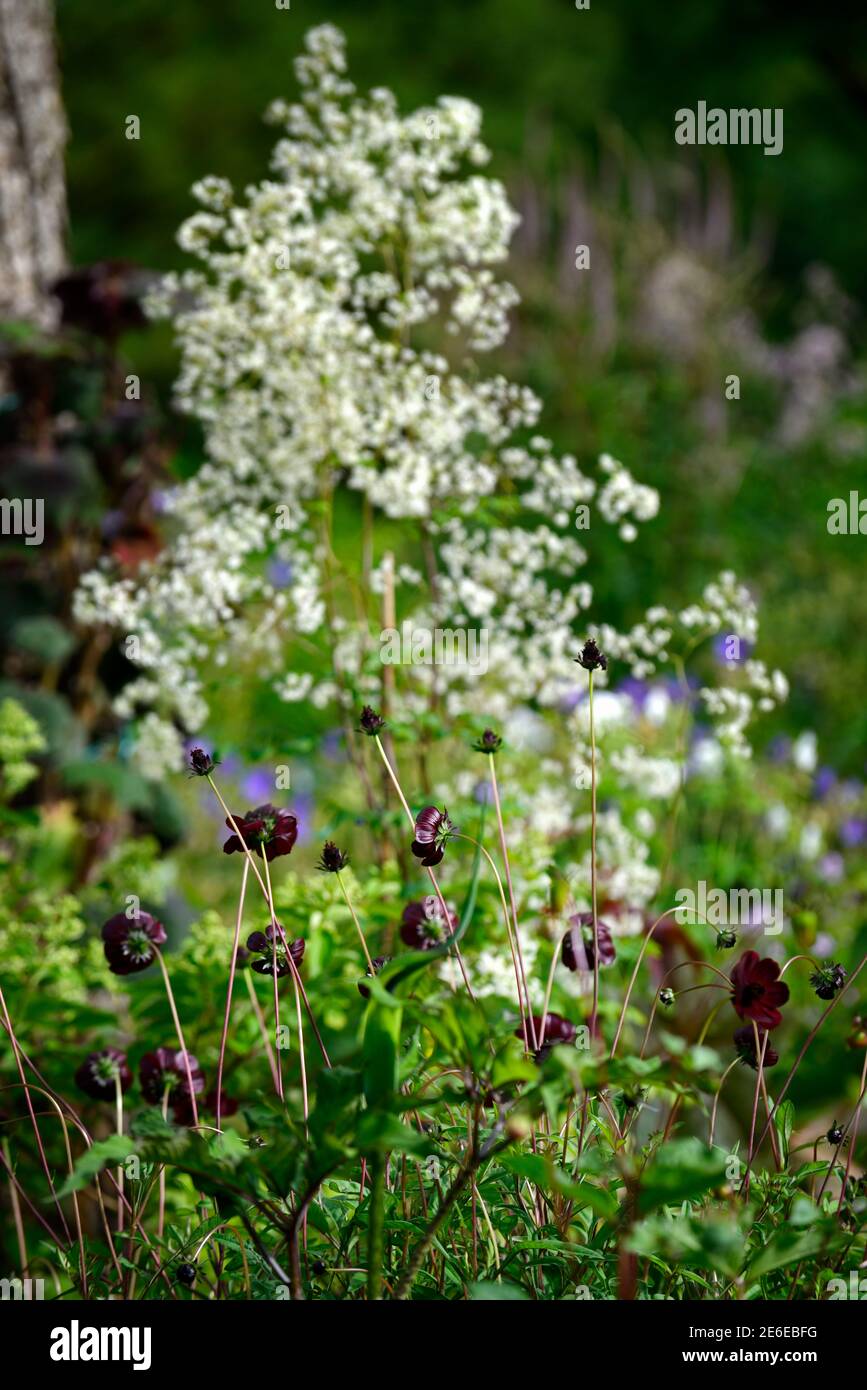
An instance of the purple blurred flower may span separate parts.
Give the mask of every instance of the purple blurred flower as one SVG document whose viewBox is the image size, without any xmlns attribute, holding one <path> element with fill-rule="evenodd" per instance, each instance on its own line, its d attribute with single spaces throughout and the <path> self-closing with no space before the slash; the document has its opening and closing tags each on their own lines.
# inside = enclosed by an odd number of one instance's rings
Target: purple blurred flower
<svg viewBox="0 0 867 1390">
<path fill-rule="evenodd" d="M 821 878 L 830 883 L 837 883 L 844 877 L 845 867 L 843 857 L 837 851 L 831 851 L 822 856 L 817 866 L 817 872 Z"/>
<path fill-rule="evenodd" d="M 254 769 L 241 780 L 240 787 L 245 798 L 251 802 L 258 802 L 266 800 L 274 791 L 274 776 L 272 770 Z"/>
<path fill-rule="evenodd" d="M 824 799 L 831 791 L 834 787 L 837 781 L 837 777 L 835 771 L 829 767 L 820 767 L 815 775 L 813 785 L 813 794 L 816 799 Z"/>
<path fill-rule="evenodd" d="M 867 818 L 861 817 L 849 817 L 840 824 L 839 831 L 839 837 L 843 845 L 848 848 L 863 844 L 867 835 Z"/>
<path fill-rule="evenodd" d="M 293 569 L 291 563 L 279 558 L 274 558 L 269 563 L 267 569 L 267 577 L 270 584 L 277 589 L 284 589 L 291 586 L 293 579 Z"/>
</svg>

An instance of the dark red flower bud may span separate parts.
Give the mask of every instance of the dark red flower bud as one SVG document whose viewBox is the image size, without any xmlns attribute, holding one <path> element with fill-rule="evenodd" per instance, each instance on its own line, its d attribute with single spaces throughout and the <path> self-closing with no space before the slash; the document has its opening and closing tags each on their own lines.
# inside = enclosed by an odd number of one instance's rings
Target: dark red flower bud
<svg viewBox="0 0 867 1390">
<path fill-rule="evenodd" d="M 455 829 L 444 808 L 441 812 L 436 806 L 427 806 L 421 810 L 415 818 L 414 839 L 411 845 L 412 854 L 426 867 L 433 867 L 441 862 L 448 839 Z"/>
</svg>

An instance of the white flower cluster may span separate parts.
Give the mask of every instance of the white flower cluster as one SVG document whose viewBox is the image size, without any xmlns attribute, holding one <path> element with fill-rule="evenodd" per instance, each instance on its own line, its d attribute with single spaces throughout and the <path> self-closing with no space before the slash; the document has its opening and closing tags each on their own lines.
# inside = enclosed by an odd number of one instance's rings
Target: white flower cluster
<svg viewBox="0 0 867 1390">
<path fill-rule="evenodd" d="M 355 582 L 335 549 L 328 519 L 335 490 L 360 494 L 369 526 L 378 514 L 402 521 L 424 562 L 425 585 L 411 607 L 420 572 L 404 564 L 369 576 L 375 594 L 394 578 L 402 603 L 399 617 L 427 627 L 485 629 L 491 648 L 485 667 L 416 665 L 402 670 L 391 708 L 399 716 L 424 707 L 433 686 L 451 716 L 477 711 L 506 722 L 531 706 L 556 708 L 585 677 L 571 662 L 593 597 L 574 523 L 577 507 L 595 502 L 599 516 L 628 542 L 658 511 L 659 497 L 607 454 L 599 459 L 600 483 L 584 475 L 573 455 L 555 456 L 551 442 L 535 432 L 541 405 L 530 389 L 479 372 L 476 355 L 502 342 L 516 292 L 495 276 L 518 220 L 500 183 L 478 172 L 489 156 L 479 140 L 481 112 L 471 103 L 451 96 L 402 117 L 391 92 L 377 88 L 363 99 L 347 79 L 343 36 L 331 24 L 311 30 L 296 68 L 302 99 L 272 104 L 267 117 L 281 128 L 270 176 L 238 196 L 226 180 L 208 175 L 193 190 L 202 208 L 180 229 L 179 240 L 201 268 L 167 278 L 153 299 L 153 312 L 172 317 L 182 356 L 176 399 L 203 427 L 207 459 L 168 499 L 167 547 L 132 578 L 118 578 L 106 567 L 84 577 L 75 606 L 79 621 L 112 625 L 140 675 L 124 689 L 116 707 L 124 717 L 140 717 L 138 764 L 154 777 L 175 764 L 178 727 L 193 733 L 206 722 L 212 689 L 245 662 L 287 701 L 350 705 L 350 689 L 375 692 L 374 640 L 348 600 Z M 731 629 L 752 642 L 756 631 L 748 594 L 726 575 L 678 618 L 656 606 L 626 635 L 599 628 L 603 649 L 644 678 L 667 660 L 673 633 Z M 747 717 L 724 696 L 715 702 L 739 744 Z M 777 697 L 779 683 L 755 667 L 749 679 L 762 704 Z M 442 328 L 449 356 L 429 347 Z M 305 671 L 286 670 L 301 645 Z"/>
</svg>

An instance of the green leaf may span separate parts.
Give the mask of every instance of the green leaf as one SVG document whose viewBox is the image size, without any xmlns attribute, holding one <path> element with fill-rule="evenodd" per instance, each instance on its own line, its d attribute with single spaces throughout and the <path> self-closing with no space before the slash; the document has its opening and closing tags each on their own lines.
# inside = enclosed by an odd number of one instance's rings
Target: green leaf
<svg viewBox="0 0 867 1390">
<path fill-rule="evenodd" d="M 638 1209 L 642 1214 L 662 1205 L 694 1198 L 725 1181 L 726 1156 L 720 1148 L 708 1148 L 695 1137 L 670 1141 L 660 1148 L 644 1172 L 638 1194 Z"/>
<path fill-rule="evenodd" d="M 795 1109 L 792 1101 L 787 1099 L 778 1105 L 774 1114 L 774 1123 L 780 1143 L 781 1155 L 784 1165 L 788 1162 L 790 1140 L 794 1127 Z"/>
<path fill-rule="evenodd" d="M 529 1296 L 524 1290 L 514 1284 L 489 1281 L 478 1281 L 470 1285 L 469 1290 L 471 1301 L 529 1301 Z"/>
</svg>

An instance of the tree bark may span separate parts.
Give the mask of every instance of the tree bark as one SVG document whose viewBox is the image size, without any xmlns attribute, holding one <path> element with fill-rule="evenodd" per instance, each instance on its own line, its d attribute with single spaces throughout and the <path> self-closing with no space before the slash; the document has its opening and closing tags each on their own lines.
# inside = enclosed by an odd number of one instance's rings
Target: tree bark
<svg viewBox="0 0 867 1390">
<path fill-rule="evenodd" d="M 66 193 L 63 155 L 67 132 L 61 97 L 56 57 L 52 0 L 0 0 L 0 315 L 50 326 L 56 318 L 56 305 L 50 295 L 50 287 L 66 267 Z"/>
</svg>

